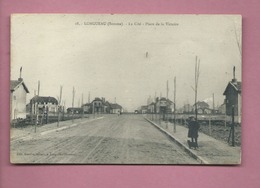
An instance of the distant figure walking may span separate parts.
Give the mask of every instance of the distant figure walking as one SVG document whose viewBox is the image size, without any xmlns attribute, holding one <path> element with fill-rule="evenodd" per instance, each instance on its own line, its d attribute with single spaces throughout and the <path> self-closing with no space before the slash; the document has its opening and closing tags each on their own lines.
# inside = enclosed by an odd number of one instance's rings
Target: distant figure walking
<svg viewBox="0 0 260 188">
<path fill-rule="evenodd" d="M 193 116 L 189 118 L 191 119 L 190 120 L 188 124 L 188 137 L 191 138 L 191 142 L 189 139 L 188 142 L 189 148 L 193 148 L 192 147 L 196 149 L 197 147 L 198 149 L 198 136 L 199 124 L 195 119 Z"/>
</svg>

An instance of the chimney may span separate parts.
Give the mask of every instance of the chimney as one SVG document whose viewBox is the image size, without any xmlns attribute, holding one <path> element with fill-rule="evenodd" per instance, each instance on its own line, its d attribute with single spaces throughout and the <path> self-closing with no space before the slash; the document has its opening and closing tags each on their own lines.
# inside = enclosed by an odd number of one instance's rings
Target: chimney
<svg viewBox="0 0 260 188">
<path fill-rule="evenodd" d="M 237 83 L 237 79 L 235 77 L 235 65 L 233 68 L 233 76 L 232 83 L 236 84 Z"/>
<path fill-rule="evenodd" d="M 22 76 L 22 67 L 20 67 L 20 78 L 19 76 L 18 81 L 21 81 L 19 82 L 23 81 Z"/>
</svg>

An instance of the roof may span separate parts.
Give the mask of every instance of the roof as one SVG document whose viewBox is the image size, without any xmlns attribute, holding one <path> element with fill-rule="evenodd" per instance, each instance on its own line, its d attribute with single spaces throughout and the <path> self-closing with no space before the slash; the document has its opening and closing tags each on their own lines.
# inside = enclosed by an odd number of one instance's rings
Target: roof
<svg viewBox="0 0 260 188">
<path fill-rule="evenodd" d="M 58 102 L 56 98 L 48 96 L 36 96 L 32 98 L 31 101 L 32 102 L 39 102 L 44 103 L 42 102 L 49 103 L 53 103 L 58 104 Z"/>
<path fill-rule="evenodd" d="M 165 100 L 166 101 L 168 100 L 164 97 L 163 97 L 159 99 L 160 101 Z"/>
<path fill-rule="evenodd" d="M 208 105 L 205 101 L 198 101 L 196 104 L 200 107 L 204 108 L 208 108 L 209 107 L 209 103 Z M 195 104 L 194 105 L 195 107 Z"/>
<path fill-rule="evenodd" d="M 102 101 L 100 98 L 96 97 L 93 101 Z"/>
<path fill-rule="evenodd" d="M 103 103 L 103 105 L 108 106 L 112 105 L 107 101 Z"/>
<path fill-rule="evenodd" d="M 23 86 L 27 94 L 28 92 L 29 94 L 29 91 L 24 82 L 22 79 L 18 79 L 20 80 L 11 80 L 10 83 L 10 91 L 13 92 L 15 90 L 21 85 Z"/>
<path fill-rule="evenodd" d="M 70 107 L 66 109 L 69 110 L 78 110 L 79 111 L 83 109 L 79 107 Z"/>
<path fill-rule="evenodd" d="M 227 86 L 223 94 L 224 95 L 226 95 L 226 93 L 228 89 L 228 88 L 232 88 L 239 93 L 241 93 L 242 87 L 242 83 L 240 82 L 234 82 L 230 81 Z"/>
<path fill-rule="evenodd" d="M 119 105 L 120 104 L 114 103 L 110 103 L 110 107 L 113 109 L 121 109 L 123 107 Z"/>
<path fill-rule="evenodd" d="M 168 105 L 174 104 L 175 103 L 170 100 L 171 99 L 166 99 L 165 97 L 160 98 L 158 101 L 155 102 L 158 103 L 156 102 L 166 101 Z"/>
<path fill-rule="evenodd" d="M 93 104 L 93 102 L 100 101 L 102 104 L 107 106 L 108 105 L 104 99 L 105 98 L 100 99 L 102 98 L 97 97 L 90 103 Z"/>
</svg>

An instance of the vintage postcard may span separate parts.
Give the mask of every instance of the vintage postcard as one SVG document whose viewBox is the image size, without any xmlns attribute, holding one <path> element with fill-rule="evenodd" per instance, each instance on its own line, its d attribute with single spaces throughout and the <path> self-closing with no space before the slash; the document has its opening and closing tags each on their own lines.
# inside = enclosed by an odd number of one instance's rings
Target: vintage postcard
<svg viewBox="0 0 260 188">
<path fill-rule="evenodd" d="M 176 164 L 229 165 L 240 164 L 241 160 L 242 74 L 242 17 L 238 15 L 172 15 L 68 14 L 12 14 L 11 19 L 10 135 L 10 162 L 16 164 Z"/>
</svg>

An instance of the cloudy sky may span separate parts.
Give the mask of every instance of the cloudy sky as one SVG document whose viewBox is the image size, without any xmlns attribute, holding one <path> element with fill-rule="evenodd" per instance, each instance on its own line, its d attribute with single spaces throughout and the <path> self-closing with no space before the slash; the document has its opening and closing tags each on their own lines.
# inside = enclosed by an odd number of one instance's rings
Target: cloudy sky
<svg viewBox="0 0 260 188">
<path fill-rule="evenodd" d="M 236 65 L 236 78 L 241 81 L 241 56 L 237 42 L 241 45 L 241 17 L 232 15 L 153 15 L 45 15 L 29 14 L 31 15 L 13 15 L 11 21 L 11 80 L 18 79 L 20 67 L 22 67 L 22 76 L 30 92 L 27 97 L 27 101 L 32 98 L 37 90 L 38 79 L 41 85 L 40 90 L 40 95 L 58 97 L 60 85 L 64 86 L 62 99 L 68 107 L 72 105 L 72 90 L 74 86 L 76 91 L 75 100 L 75 107 L 81 102 L 82 93 L 84 97 L 84 104 L 88 101 L 89 92 L 92 100 L 95 97 L 104 97 L 111 102 L 115 101 L 131 111 L 146 103 L 149 96 L 166 96 L 166 83 L 169 79 L 169 98 L 173 100 L 173 82 L 175 75 L 177 82 L 177 108 L 189 103 L 194 104 L 194 75 L 196 55 L 200 60 L 200 70 L 198 100 L 206 100 L 211 98 L 214 92 L 216 105 L 222 105 L 224 98 L 223 93 L 228 81 L 233 78 L 232 69 Z"/>
</svg>

